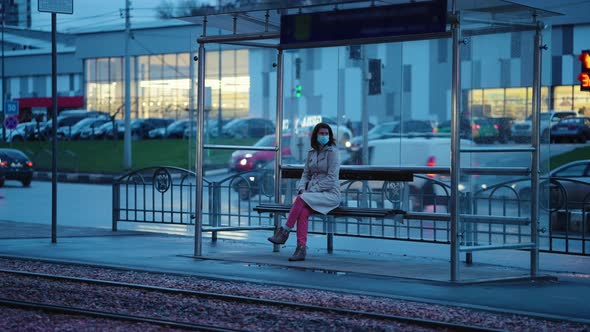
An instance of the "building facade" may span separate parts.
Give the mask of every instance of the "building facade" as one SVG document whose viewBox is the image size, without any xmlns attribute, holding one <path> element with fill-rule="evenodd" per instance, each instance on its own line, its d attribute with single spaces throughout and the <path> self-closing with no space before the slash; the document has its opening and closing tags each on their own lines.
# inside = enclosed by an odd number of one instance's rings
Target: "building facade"
<svg viewBox="0 0 590 332">
<path fill-rule="evenodd" d="M 400 119 L 443 121 L 450 119 L 451 63 L 451 47 L 449 38 L 417 41 L 285 51 L 284 118 L 294 119 L 317 114 L 358 121 L 365 110 L 369 115 L 369 121 L 375 123 Z M 186 118 L 195 107 L 196 67 L 197 39 L 203 30 L 200 26 L 181 22 L 164 26 L 136 26 L 129 41 L 131 101 L 132 117 L 157 117 Z M 533 72 L 532 65 L 532 30 L 469 36 L 461 49 L 462 113 L 474 116 L 524 118 L 530 116 Z M 73 35 L 59 35 L 58 90 L 60 109 L 83 107 L 108 112 L 118 117 L 123 117 L 125 74 L 124 65 L 126 32 L 122 29 L 81 32 Z M 274 119 L 276 106 L 276 50 L 222 45 L 206 45 L 206 108 L 208 117 L 230 119 L 238 117 L 257 116 Z M 590 94 L 580 91 L 576 80 L 579 64 L 576 59 L 581 50 L 590 48 L 590 24 L 553 26 L 545 30 L 544 39 L 548 48 L 543 54 L 542 110 L 556 109 L 582 111 L 590 109 Z M 12 29 L 7 34 L 16 46 L 5 53 L 7 98 L 21 100 L 21 112 L 25 115 L 33 109 L 46 107 L 51 94 L 51 65 L 49 33 Z M 365 82 L 379 74 L 378 91 L 370 91 Z M 369 71 L 369 62 L 380 64 Z M 78 102 L 66 101 L 67 97 L 76 97 Z"/>
</svg>

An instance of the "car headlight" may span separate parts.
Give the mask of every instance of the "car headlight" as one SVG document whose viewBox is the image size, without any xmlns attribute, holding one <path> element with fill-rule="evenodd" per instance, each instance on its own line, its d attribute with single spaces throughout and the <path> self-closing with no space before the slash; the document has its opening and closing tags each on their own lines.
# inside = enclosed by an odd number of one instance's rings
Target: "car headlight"
<svg viewBox="0 0 590 332">
<path fill-rule="evenodd" d="M 352 145 L 350 141 L 346 141 L 345 143 L 345 147 L 348 148 L 350 148 Z"/>
<path fill-rule="evenodd" d="M 252 158 L 253 155 L 250 153 L 248 153 L 244 155 L 244 158 Z"/>
<path fill-rule="evenodd" d="M 240 165 L 243 166 L 247 165 L 247 161 L 248 163 L 247 159 L 241 159 L 239 162 Z"/>
</svg>

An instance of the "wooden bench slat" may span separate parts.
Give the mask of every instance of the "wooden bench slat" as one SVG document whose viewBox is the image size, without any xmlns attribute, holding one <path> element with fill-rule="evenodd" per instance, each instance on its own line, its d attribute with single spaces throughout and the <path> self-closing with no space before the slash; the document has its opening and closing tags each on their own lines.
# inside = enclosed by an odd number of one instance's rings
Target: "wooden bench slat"
<svg viewBox="0 0 590 332">
<path fill-rule="evenodd" d="M 405 214 L 406 211 L 398 209 L 373 208 L 351 207 L 338 207 L 328 213 L 328 215 L 336 216 L 341 216 L 364 217 L 377 217 L 381 218 L 394 215 Z M 271 212 L 269 213 L 288 213 L 291 207 L 290 205 L 278 204 L 260 204 L 253 209 L 259 213 Z"/>
<path fill-rule="evenodd" d="M 395 181 L 410 182 L 414 180 L 414 173 L 408 169 L 404 168 L 385 167 L 375 166 L 340 165 L 339 180 L 362 180 L 385 181 Z M 281 168 L 281 178 L 288 179 L 300 179 L 303 172 L 303 165 L 283 165 Z"/>
</svg>

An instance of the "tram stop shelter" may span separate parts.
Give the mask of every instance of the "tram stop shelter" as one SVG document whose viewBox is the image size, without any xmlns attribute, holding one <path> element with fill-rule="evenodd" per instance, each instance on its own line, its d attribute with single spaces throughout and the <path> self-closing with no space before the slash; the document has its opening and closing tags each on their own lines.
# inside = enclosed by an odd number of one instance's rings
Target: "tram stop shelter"
<svg viewBox="0 0 590 332">
<path fill-rule="evenodd" d="M 208 62 L 222 59 L 208 59 L 206 50 L 223 47 L 250 49 L 247 65 L 252 89 L 263 88 L 256 94 L 262 101 L 250 101 L 250 105 L 260 105 L 260 115 L 273 119 L 276 125 L 275 146 L 284 147 L 284 138 L 295 133 L 295 123 L 304 116 L 325 114 L 328 109 L 337 111 L 335 128 L 339 128 L 346 117 L 359 119 L 363 146 L 369 146 L 371 138 L 367 136 L 370 120 L 410 119 L 419 112 L 432 119 L 450 119 L 450 132 L 446 138 L 450 156 L 448 165 L 420 165 L 403 162 L 413 151 L 404 151 L 408 138 L 403 135 L 391 139 L 391 153 L 402 157 L 391 162 L 373 163 L 367 148 L 363 150 L 361 158 L 365 167 L 386 167 L 393 172 L 411 171 L 416 179 L 428 180 L 433 174 L 445 179 L 448 199 L 442 208 L 414 210 L 408 205 L 402 207 L 408 210 L 402 221 L 393 221 L 397 226 L 411 228 L 423 236 L 416 238 L 392 235 L 391 239 L 444 243 L 449 245 L 450 282 L 461 281 L 460 262 L 462 255 L 470 262 L 473 253 L 486 250 L 518 249 L 530 252 L 530 279 L 539 277 L 539 254 L 543 240 L 540 236 L 545 230 L 543 224 L 551 212 L 541 208 L 548 197 L 539 192 L 540 174 L 549 167 L 542 162 L 542 134 L 539 129 L 544 77 L 550 64 L 544 39 L 551 30 L 542 20 L 560 14 L 503 0 L 365 1 L 260 1 L 247 5 L 202 9 L 193 16 L 179 18 L 203 26 L 195 59 L 197 65 L 195 163 L 196 178 L 194 256 L 202 256 L 203 230 L 208 224 L 204 217 L 203 157 L 207 150 L 220 149 L 231 150 L 274 151 L 274 176 L 280 177 L 285 167 L 281 148 L 205 144 L 206 105 L 211 105 L 208 81 L 218 74 L 209 71 Z M 518 52 L 519 72 L 501 80 L 515 80 L 527 87 L 521 110 L 532 117 L 533 128 L 531 141 L 523 145 L 480 146 L 462 138 L 461 121 L 465 118 L 475 118 L 487 111 L 473 106 L 476 93 L 489 80 L 496 80 L 485 67 L 490 59 L 506 67 L 505 52 Z M 463 191 L 464 183 L 470 184 L 485 176 L 503 178 L 518 177 L 530 182 L 530 204 L 520 206 L 521 200 L 509 184 L 494 192 L 514 192 L 516 205 L 506 212 L 505 205 L 492 208 L 492 198 L 480 205 L 474 191 Z M 497 155 L 525 155 L 525 163 L 508 165 L 500 161 L 482 166 L 478 161 L 491 152 Z M 272 202 L 283 202 L 285 181 L 274 181 Z M 324 87 L 332 92 L 322 95 L 305 95 L 310 90 Z M 521 42 L 516 45 L 505 37 L 516 35 Z M 275 213 L 273 228 L 278 227 L 280 220 Z M 303 77 L 303 70 L 311 70 L 315 74 Z M 233 230 L 253 229 L 234 226 Z M 365 181 L 361 188 L 370 188 Z"/>
</svg>

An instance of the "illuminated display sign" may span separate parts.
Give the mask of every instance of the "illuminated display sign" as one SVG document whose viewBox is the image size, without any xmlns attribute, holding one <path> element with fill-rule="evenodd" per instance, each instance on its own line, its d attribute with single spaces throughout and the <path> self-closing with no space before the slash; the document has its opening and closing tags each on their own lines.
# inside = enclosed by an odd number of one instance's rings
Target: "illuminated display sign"
<svg viewBox="0 0 590 332">
<path fill-rule="evenodd" d="M 579 56 L 578 59 L 580 60 L 581 64 L 581 72 L 578 77 L 578 79 L 581 83 L 580 88 L 581 86 L 581 91 L 590 91 L 590 50 L 583 50 Z"/>
<path fill-rule="evenodd" d="M 447 13 L 447 0 L 432 0 L 400 4 L 339 10 L 285 15 L 281 15 L 281 26 L 280 43 L 284 45 L 302 43 L 319 43 L 331 41 L 340 41 L 345 43 L 356 39 L 385 37 L 417 34 L 438 33 L 446 31 Z"/>
</svg>

